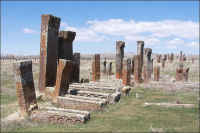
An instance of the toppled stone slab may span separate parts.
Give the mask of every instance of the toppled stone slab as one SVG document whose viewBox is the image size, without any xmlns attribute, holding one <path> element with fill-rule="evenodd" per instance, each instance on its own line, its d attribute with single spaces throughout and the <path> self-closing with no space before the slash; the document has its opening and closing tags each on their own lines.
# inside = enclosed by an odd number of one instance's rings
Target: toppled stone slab
<svg viewBox="0 0 200 133">
<path fill-rule="evenodd" d="M 91 91 L 87 91 L 75 89 L 70 89 L 69 92 L 69 94 L 72 94 L 78 96 L 93 97 L 91 98 L 105 99 L 107 103 L 108 102 L 110 104 L 112 104 L 118 102 L 120 100 L 121 94 L 120 92 L 110 93 L 103 93 Z"/>
<path fill-rule="evenodd" d="M 79 97 L 74 98 L 65 96 L 66 97 L 62 97 L 58 96 L 57 99 L 57 103 L 59 107 L 61 107 L 71 109 L 85 110 L 90 111 L 102 110 L 102 109 L 106 104 L 106 102 L 104 101 L 87 100 L 84 99 Z"/>
<path fill-rule="evenodd" d="M 144 103 L 144 106 L 149 106 L 153 105 L 165 107 L 180 107 L 189 108 L 193 108 L 194 106 L 194 104 L 183 104 L 169 103 L 146 103 L 148 102 Z"/>
<path fill-rule="evenodd" d="M 31 120 L 38 122 L 42 122 L 46 123 L 46 122 L 50 123 L 61 124 L 70 124 L 81 123 L 85 123 L 88 119 L 87 115 L 83 114 L 68 112 L 63 110 L 51 109 L 49 110 L 41 110 L 35 111 L 31 114 L 30 119 L 31 117 Z"/>
</svg>

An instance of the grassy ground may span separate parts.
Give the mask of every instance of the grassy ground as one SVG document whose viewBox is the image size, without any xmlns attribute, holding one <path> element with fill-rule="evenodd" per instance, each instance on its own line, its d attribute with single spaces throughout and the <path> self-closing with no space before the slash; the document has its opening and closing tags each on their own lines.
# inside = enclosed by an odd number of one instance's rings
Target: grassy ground
<svg viewBox="0 0 200 133">
<path fill-rule="evenodd" d="M 131 95 L 127 97 L 122 97 L 119 103 L 114 105 L 110 105 L 102 112 L 93 112 L 91 115 L 91 120 L 84 124 L 66 126 L 68 125 L 37 124 L 34 126 L 25 126 L 27 125 L 19 126 L 18 124 L 18 128 L 10 129 L 6 129 L 14 132 L 93 132 L 91 131 L 100 132 L 148 132 L 152 130 L 152 128 L 160 128 L 164 131 L 171 132 L 199 132 L 199 122 L 197 98 L 198 97 L 197 93 L 193 92 L 182 92 L 184 91 L 176 92 L 166 92 L 161 89 L 151 89 L 137 88 L 131 91 Z M 194 103 L 197 107 L 188 109 L 186 108 L 167 108 L 154 106 L 146 107 L 143 106 L 144 102 L 173 102 L 177 100 L 180 100 L 181 102 L 188 103 Z M 137 92 L 141 97 L 138 99 L 134 96 Z"/>
<path fill-rule="evenodd" d="M 118 104 L 112 105 L 107 106 L 103 112 L 93 112 L 91 115 L 91 120 L 85 124 L 73 125 L 66 125 L 46 124 L 34 123 L 29 120 L 26 120 L 19 123 L 14 123 L 7 125 L 9 126 L 2 127 L 1 131 L 20 132 L 85 132 L 112 132 L 148 132 L 152 130 L 152 128 L 159 129 L 159 127 L 162 131 L 173 132 L 195 132 L 199 131 L 199 119 L 198 104 L 197 100 L 198 96 L 198 92 L 192 91 L 182 91 L 184 90 L 176 91 L 168 91 L 160 89 L 154 89 L 136 88 L 132 90 L 130 97 L 123 97 Z M 15 83 L 15 78 L 14 80 L 12 65 L 1 65 L 1 94 L 0 92 L 1 100 L 1 118 L 3 118 L 14 112 L 18 109 L 16 94 Z M 175 102 L 177 99 L 183 103 L 194 103 L 197 107 L 189 109 L 183 108 L 166 108 L 154 106 L 147 107 L 143 107 L 144 102 Z M 90 78 L 88 66 L 91 66 L 91 61 L 85 60 L 81 60 L 81 70 L 80 77 L 86 78 Z M 189 63 L 188 65 L 192 68 L 189 73 L 190 77 L 188 78 L 193 80 L 191 81 L 198 81 L 199 69 L 197 69 L 198 63 L 193 64 Z M 33 64 L 33 72 L 35 87 L 37 91 L 38 87 L 39 69 L 39 64 Z M 174 77 L 175 71 L 174 73 L 176 63 L 168 65 L 164 71 L 161 70 L 161 75 L 166 74 Z M 138 99 L 134 96 L 137 92 L 141 97 Z M 113 61 L 113 73 L 115 70 L 115 65 Z M 190 78 L 193 75 L 193 79 Z"/>
</svg>

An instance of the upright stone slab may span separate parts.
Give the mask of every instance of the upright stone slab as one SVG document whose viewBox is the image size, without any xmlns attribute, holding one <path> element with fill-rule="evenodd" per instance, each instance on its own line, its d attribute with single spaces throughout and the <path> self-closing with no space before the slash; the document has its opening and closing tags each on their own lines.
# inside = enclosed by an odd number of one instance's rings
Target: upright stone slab
<svg viewBox="0 0 200 133">
<path fill-rule="evenodd" d="M 95 81 L 99 81 L 100 79 L 100 54 L 95 54 L 92 60 L 92 80 Z"/>
<path fill-rule="evenodd" d="M 172 63 L 174 59 L 174 54 L 172 52 L 170 55 L 170 63 Z"/>
<path fill-rule="evenodd" d="M 180 63 L 178 67 L 177 69 L 176 67 L 176 81 L 188 81 L 189 68 L 185 69 L 184 68 L 183 63 Z"/>
<path fill-rule="evenodd" d="M 57 60 L 57 53 L 58 37 L 58 33 L 60 25 L 60 18 L 50 15 L 42 15 L 41 33 L 40 52 L 40 66 L 39 85 L 39 90 L 40 92 L 44 92 L 46 86 L 54 86 L 56 81 Z"/>
<path fill-rule="evenodd" d="M 134 56 L 132 59 L 132 63 L 131 74 L 135 75 L 134 74 Z"/>
<path fill-rule="evenodd" d="M 105 57 L 103 64 L 103 73 L 106 74 L 107 73 L 106 68 L 106 62 L 107 64 L 106 59 Z"/>
<path fill-rule="evenodd" d="M 108 75 L 112 75 L 112 62 L 109 62 L 108 71 Z"/>
<path fill-rule="evenodd" d="M 130 85 L 131 70 L 131 60 L 129 59 L 125 59 L 123 62 L 123 72 L 122 77 L 123 83 L 122 81 L 123 85 Z"/>
<path fill-rule="evenodd" d="M 156 56 L 157 62 L 158 63 L 162 62 L 161 61 L 162 55 L 160 54 Z"/>
<path fill-rule="evenodd" d="M 160 67 L 159 66 L 155 66 L 154 69 L 154 81 L 159 81 L 160 75 Z"/>
<path fill-rule="evenodd" d="M 63 96 L 67 93 L 69 85 L 69 78 L 71 73 L 72 67 L 72 62 L 71 60 L 59 59 L 59 61 L 57 69 L 56 84 L 56 86 L 54 92 L 54 96 L 53 100 L 56 100 L 57 96 Z"/>
<path fill-rule="evenodd" d="M 73 65 L 72 74 L 73 82 L 79 82 L 80 74 L 80 53 L 74 53 L 73 56 Z"/>
<path fill-rule="evenodd" d="M 162 59 L 162 68 L 165 68 L 165 61 L 166 60 Z"/>
<path fill-rule="evenodd" d="M 180 51 L 179 60 L 179 61 L 183 61 L 183 55 L 182 51 Z"/>
<path fill-rule="evenodd" d="M 153 60 L 151 59 L 152 49 L 150 48 L 145 48 L 145 50 L 144 54 L 145 52 L 144 57 L 143 72 L 144 82 L 148 82 L 151 78 L 151 74 L 153 69 Z"/>
<path fill-rule="evenodd" d="M 73 40 L 75 39 L 76 33 L 77 32 L 69 31 L 60 31 L 59 34 L 59 38 L 58 53 L 58 57 L 59 59 L 72 60 L 73 58 Z"/>
<path fill-rule="evenodd" d="M 134 58 L 134 79 L 136 83 L 141 83 L 142 82 L 141 73 L 142 72 L 141 69 L 142 69 L 141 66 L 141 59 L 140 55 L 135 55 Z"/>
<path fill-rule="evenodd" d="M 116 44 L 116 77 L 117 79 L 121 79 L 122 77 L 122 70 L 123 64 L 124 52 L 125 42 L 121 41 L 117 41 Z"/>
<path fill-rule="evenodd" d="M 142 68 L 143 64 L 143 60 L 144 50 L 144 41 L 137 41 L 137 55 L 140 55 L 141 60 L 140 58 L 141 61 L 140 62 L 140 67 Z M 142 70 L 142 69 L 141 69 L 141 70 Z"/>
<path fill-rule="evenodd" d="M 23 116 L 28 116 L 31 114 L 32 110 L 38 109 L 38 105 L 37 104 L 35 90 L 33 77 L 32 68 L 32 61 L 19 61 L 15 63 L 14 62 L 14 67 L 16 83 L 16 92 L 18 100 L 18 102 L 20 110 L 20 115 Z"/>
</svg>

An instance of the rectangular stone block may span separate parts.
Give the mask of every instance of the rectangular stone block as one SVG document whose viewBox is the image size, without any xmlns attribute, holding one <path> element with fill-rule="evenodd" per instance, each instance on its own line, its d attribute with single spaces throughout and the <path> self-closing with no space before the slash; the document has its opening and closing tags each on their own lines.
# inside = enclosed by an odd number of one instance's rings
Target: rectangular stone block
<svg viewBox="0 0 200 133">
<path fill-rule="evenodd" d="M 160 67 L 159 66 L 155 66 L 154 69 L 154 81 L 159 81 L 160 75 Z"/>
<path fill-rule="evenodd" d="M 130 85 L 131 70 L 131 60 L 129 59 L 127 59 L 123 61 L 123 70 L 122 81 L 123 85 Z"/>
<path fill-rule="evenodd" d="M 84 123 L 90 119 L 90 113 L 86 111 L 82 111 L 69 109 L 58 108 L 50 107 L 47 107 L 43 108 L 39 109 L 41 110 L 35 111 L 31 114 L 30 119 L 33 121 L 45 123 L 60 124 L 71 124 Z"/>
<path fill-rule="evenodd" d="M 72 67 L 72 62 L 71 60 L 59 59 L 59 63 L 57 69 L 56 83 L 54 95 L 54 99 L 58 98 L 56 97 L 58 96 L 62 96 L 66 94 L 68 90 L 69 84 L 69 78 L 71 73 Z"/>
<path fill-rule="evenodd" d="M 60 31 L 59 33 L 59 37 L 58 52 L 58 57 L 59 59 L 72 60 L 73 58 L 73 40 L 75 39 L 76 33 L 77 32 L 69 31 Z"/>
<path fill-rule="evenodd" d="M 92 60 L 92 81 L 99 81 L 100 79 L 100 54 L 95 54 Z"/>
<path fill-rule="evenodd" d="M 134 58 L 134 79 L 136 83 L 141 83 L 142 81 L 142 77 L 141 76 L 142 72 L 141 63 L 141 59 L 140 55 L 135 55 Z"/>
<path fill-rule="evenodd" d="M 38 105 L 37 104 L 35 90 L 33 77 L 32 68 L 32 61 L 19 61 L 15 63 L 14 62 L 14 67 L 16 83 L 16 92 L 18 100 L 18 102 L 20 110 L 20 115 L 25 116 L 30 115 L 33 110 L 38 109 Z"/>
<path fill-rule="evenodd" d="M 60 18 L 50 15 L 42 15 L 41 32 L 40 51 L 40 66 L 39 85 L 39 89 L 42 94 L 45 90 L 45 87 L 48 86 L 54 86 L 56 81 L 57 60 L 58 34 L 58 33 L 60 25 Z"/>
<path fill-rule="evenodd" d="M 88 100 L 87 100 L 80 98 L 76 97 L 78 98 L 73 98 L 65 96 L 66 97 L 60 97 L 60 95 L 57 99 L 57 103 L 59 107 L 71 109 L 75 109 L 89 111 L 102 110 L 102 109 L 106 103 L 105 101 Z"/>
<path fill-rule="evenodd" d="M 121 79 L 122 78 L 122 74 L 123 64 L 124 52 L 125 42 L 121 41 L 117 41 L 116 44 L 116 61 L 115 59 L 116 67 L 116 77 L 117 79 Z"/>
<path fill-rule="evenodd" d="M 79 82 L 80 76 L 80 53 L 74 53 L 73 56 L 73 61 L 72 74 L 71 73 L 72 77 L 71 75 L 72 79 L 72 82 Z"/>
</svg>

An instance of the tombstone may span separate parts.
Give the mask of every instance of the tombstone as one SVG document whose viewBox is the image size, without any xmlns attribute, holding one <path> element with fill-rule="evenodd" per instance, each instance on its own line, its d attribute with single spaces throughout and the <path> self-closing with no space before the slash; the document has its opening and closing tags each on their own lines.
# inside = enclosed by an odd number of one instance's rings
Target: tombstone
<svg viewBox="0 0 200 133">
<path fill-rule="evenodd" d="M 196 62 L 195 61 L 195 58 L 193 56 L 192 58 L 192 63 Z"/>
<path fill-rule="evenodd" d="M 32 61 L 19 61 L 15 63 L 14 64 L 13 68 L 14 67 L 16 83 L 16 92 L 18 100 L 18 102 L 20 110 L 20 115 L 23 116 L 30 116 L 31 112 L 34 110 L 38 109 L 38 105 L 37 104 L 35 90 L 33 77 L 32 68 Z"/>
<path fill-rule="evenodd" d="M 108 75 L 112 75 L 112 62 L 109 63 L 108 71 Z"/>
<path fill-rule="evenodd" d="M 179 68 L 176 69 L 176 81 L 188 81 L 189 68 L 185 69 L 179 67 Z"/>
<path fill-rule="evenodd" d="M 63 96 L 67 93 L 69 85 L 69 78 L 71 73 L 72 67 L 72 62 L 71 60 L 59 59 L 59 61 L 57 69 L 56 84 L 54 92 L 53 99 L 55 101 L 58 95 L 59 96 Z"/>
<path fill-rule="evenodd" d="M 132 69 L 131 67 L 132 72 L 131 72 L 134 76 L 134 56 L 132 59 Z"/>
<path fill-rule="evenodd" d="M 72 60 L 73 58 L 73 42 L 75 38 L 76 34 L 76 32 L 68 31 L 60 31 L 59 33 L 59 37 L 58 52 L 58 57 L 59 59 Z"/>
<path fill-rule="evenodd" d="M 159 66 L 155 66 L 154 69 L 154 81 L 159 81 L 160 75 L 160 67 Z"/>
<path fill-rule="evenodd" d="M 123 66 L 122 77 L 123 85 L 130 85 L 131 70 L 131 60 L 129 59 L 125 59 L 123 62 Z"/>
<path fill-rule="evenodd" d="M 106 70 L 106 62 L 107 64 L 106 59 L 105 57 L 103 64 L 103 72 L 105 75 L 107 71 Z"/>
<path fill-rule="evenodd" d="M 161 56 L 160 54 L 156 56 L 157 62 L 158 63 L 162 62 L 161 61 L 162 54 Z"/>
<path fill-rule="evenodd" d="M 58 37 L 58 33 L 60 25 L 60 18 L 50 15 L 42 15 L 41 32 L 40 51 L 40 66 L 39 85 L 39 91 L 44 93 L 46 85 L 47 86 L 54 86 L 56 81 L 57 62 L 57 53 Z"/>
<path fill-rule="evenodd" d="M 142 71 L 141 68 L 142 70 L 141 65 L 141 59 L 140 55 L 135 55 L 134 58 L 134 79 L 136 83 L 141 83 L 142 82 L 141 73 L 142 75 Z"/>
<path fill-rule="evenodd" d="M 172 63 L 174 59 L 174 55 L 175 54 L 171 53 L 169 59 L 170 63 Z"/>
<path fill-rule="evenodd" d="M 74 53 L 73 56 L 73 61 L 72 66 L 73 64 L 71 76 L 72 78 L 72 82 L 79 82 L 80 74 L 80 53 Z"/>
<path fill-rule="evenodd" d="M 100 54 L 96 54 L 93 56 L 92 63 L 92 80 L 95 81 L 99 81 L 100 79 Z"/>
<path fill-rule="evenodd" d="M 117 79 L 121 79 L 122 77 L 122 70 L 123 64 L 124 52 L 125 42 L 121 41 L 117 41 L 116 44 L 116 77 Z"/>
<path fill-rule="evenodd" d="M 162 68 L 165 68 L 165 61 L 167 60 L 162 59 Z"/>
<path fill-rule="evenodd" d="M 153 65 L 152 67 L 153 63 L 153 60 L 151 59 L 152 49 L 150 48 L 145 48 L 144 56 L 143 71 L 144 82 L 148 82 L 151 78 L 151 76 L 153 69 Z"/>
<path fill-rule="evenodd" d="M 144 49 L 144 41 L 137 41 L 137 55 L 140 55 L 140 61 L 141 59 L 140 64 L 141 69 L 143 65 L 143 61 Z M 142 69 L 141 70 L 142 72 Z"/>
<path fill-rule="evenodd" d="M 182 51 L 180 51 L 179 60 L 180 62 L 183 61 L 183 55 Z"/>
</svg>

